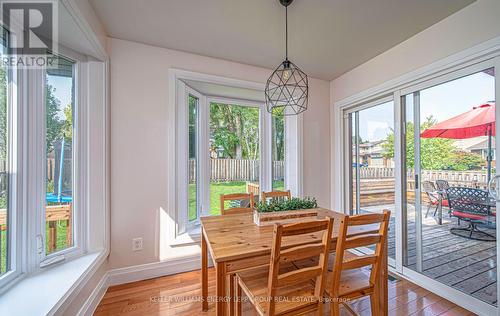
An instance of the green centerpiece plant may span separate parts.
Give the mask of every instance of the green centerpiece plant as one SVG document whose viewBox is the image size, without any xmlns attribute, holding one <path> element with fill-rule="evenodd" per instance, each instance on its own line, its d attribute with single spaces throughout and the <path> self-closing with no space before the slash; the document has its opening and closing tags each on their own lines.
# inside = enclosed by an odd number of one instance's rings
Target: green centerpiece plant
<svg viewBox="0 0 500 316">
<path fill-rule="evenodd" d="M 257 203 L 255 207 L 256 210 L 261 213 L 276 212 L 296 210 L 301 210 L 317 208 L 318 207 L 316 199 L 311 197 L 307 197 L 303 199 L 297 198 L 293 198 L 289 200 L 284 199 L 280 200 L 262 201 Z"/>
</svg>

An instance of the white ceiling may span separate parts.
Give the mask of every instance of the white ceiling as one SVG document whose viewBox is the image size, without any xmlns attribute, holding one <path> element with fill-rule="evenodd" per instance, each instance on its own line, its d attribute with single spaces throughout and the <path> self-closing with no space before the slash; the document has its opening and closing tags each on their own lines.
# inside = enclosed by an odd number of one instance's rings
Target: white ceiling
<svg viewBox="0 0 500 316">
<path fill-rule="evenodd" d="M 284 58 L 284 8 L 276 0 L 89 0 L 111 37 L 128 40 L 274 69 Z M 471 0 L 295 0 L 289 8 L 289 58 L 311 76 L 329 80 L 333 79 L 394 46 L 475 1 Z"/>
</svg>

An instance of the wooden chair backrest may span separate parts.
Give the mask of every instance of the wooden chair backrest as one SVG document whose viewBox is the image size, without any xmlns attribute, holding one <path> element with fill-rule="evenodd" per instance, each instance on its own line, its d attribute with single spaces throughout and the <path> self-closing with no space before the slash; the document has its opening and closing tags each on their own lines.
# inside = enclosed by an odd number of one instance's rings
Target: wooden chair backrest
<svg viewBox="0 0 500 316">
<path fill-rule="evenodd" d="M 235 193 L 237 194 L 232 194 L 220 195 L 220 203 L 221 215 L 234 214 L 249 213 L 253 213 L 254 203 L 254 195 L 251 193 Z M 225 208 L 225 201 L 250 201 L 248 207 L 243 207 Z"/>
<path fill-rule="evenodd" d="M 342 270 L 357 269 L 368 266 L 372 266 L 369 281 L 371 286 L 374 286 L 377 281 L 377 277 L 381 268 L 381 263 L 384 245 L 387 239 L 388 229 L 390 217 L 390 211 L 385 210 L 380 214 L 365 214 L 361 215 L 345 216 L 340 225 L 339 234 L 337 241 L 333 271 L 333 279 L 331 291 L 333 296 L 338 298 L 340 281 Z M 374 254 L 359 256 L 350 259 L 344 260 L 344 251 L 355 248 L 371 246 L 376 245 Z M 355 226 L 374 225 L 372 224 L 380 224 L 377 233 L 367 233 L 354 236 L 348 238 L 348 227 Z"/>
<path fill-rule="evenodd" d="M 266 203 L 267 199 L 278 200 L 286 198 L 289 200 L 291 199 L 291 194 L 290 190 L 285 190 L 287 191 L 276 191 L 266 192 L 262 192 L 262 201 Z"/>
<path fill-rule="evenodd" d="M 274 315 L 275 309 L 275 298 L 277 291 L 281 287 L 288 287 L 307 282 L 315 278 L 315 289 L 314 296 L 321 305 L 320 299 L 323 295 L 324 287 L 328 266 L 328 257 L 333 226 L 333 218 L 328 218 L 324 220 L 317 220 L 283 225 L 278 223 L 274 225 L 273 238 L 268 283 L 268 297 L 269 301 L 267 315 Z M 323 232 L 322 242 L 292 247 L 284 250 L 281 247 L 283 238 L 300 235 L 315 233 L 316 232 Z M 319 256 L 318 265 L 314 266 L 310 266 L 289 272 L 280 274 L 280 265 L 283 263 L 291 263 L 294 261 L 315 257 Z"/>
</svg>

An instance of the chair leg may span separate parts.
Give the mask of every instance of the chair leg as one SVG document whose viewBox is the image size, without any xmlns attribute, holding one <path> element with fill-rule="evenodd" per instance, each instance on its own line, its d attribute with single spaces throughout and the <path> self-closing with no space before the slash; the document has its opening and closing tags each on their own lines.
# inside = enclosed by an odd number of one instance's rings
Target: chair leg
<svg viewBox="0 0 500 316">
<path fill-rule="evenodd" d="M 428 216 L 429 210 L 430 212 L 431 205 L 429 204 L 427 208 L 426 215 L 425 213 L 425 218 L 429 217 Z"/>
<path fill-rule="evenodd" d="M 377 290 L 370 295 L 371 308 L 371 312 L 372 316 L 378 316 L 379 314 L 380 307 L 379 306 L 379 299 L 377 294 Z"/>
<path fill-rule="evenodd" d="M 439 208 L 439 205 L 435 207 L 437 208 L 434 210 L 433 217 L 435 217 Z"/>
</svg>

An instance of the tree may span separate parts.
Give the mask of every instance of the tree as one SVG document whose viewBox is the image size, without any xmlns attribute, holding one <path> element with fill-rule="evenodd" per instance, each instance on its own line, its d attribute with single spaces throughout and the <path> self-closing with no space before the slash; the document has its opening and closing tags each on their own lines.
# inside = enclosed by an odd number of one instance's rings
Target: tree
<svg viewBox="0 0 500 316">
<path fill-rule="evenodd" d="M 72 141 L 73 125 L 73 119 L 72 104 L 68 104 L 63 110 L 65 119 L 62 123 L 62 135 L 65 137 L 66 141 L 70 142 Z"/>
<path fill-rule="evenodd" d="M 47 152 L 53 151 L 55 142 L 63 137 L 63 127 L 64 123 L 59 114 L 60 108 L 60 101 L 56 98 L 54 94 L 55 90 L 48 82 L 46 79 L 45 92 L 45 100 L 46 122 L 46 148 Z"/>
<path fill-rule="evenodd" d="M 460 150 L 453 151 L 452 160 L 451 168 L 458 171 L 477 170 L 486 164 L 485 163 L 484 159 L 478 154 Z"/>
<path fill-rule="evenodd" d="M 256 108 L 216 103 L 212 103 L 210 107 L 210 123 L 212 146 L 218 149 L 222 149 L 223 156 L 227 158 L 238 159 L 258 159 L 259 155 L 259 110 Z"/>
<path fill-rule="evenodd" d="M 280 161 L 284 161 L 285 147 L 285 132 L 284 128 L 285 122 L 285 118 L 283 112 L 273 113 L 272 122 L 272 130 L 273 134 L 272 143 L 273 148 L 272 149 L 273 153 L 272 154 L 273 160 Z"/>
<path fill-rule="evenodd" d="M 441 138 L 420 138 L 420 152 L 421 168 L 427 170 L 469 170 L 478 169 L 484 164 L 484 160 L 478 155 L 460 150 L 453 145 L 453 140 Z M 406 164 L 407 168 L 414 168 L 414 125 L 411 121 L 406 124 Z M 384 156 L 387 158 L 394 158 L 394 130 L 388 136 L 384 145 Z M 420 132 L 436 124 L 438 121 L 431 116 L 425 119 L 420 128 Z"/>
</svg>

